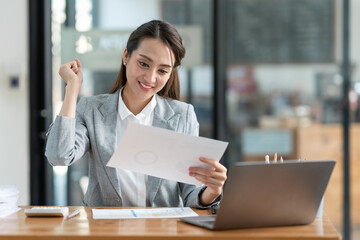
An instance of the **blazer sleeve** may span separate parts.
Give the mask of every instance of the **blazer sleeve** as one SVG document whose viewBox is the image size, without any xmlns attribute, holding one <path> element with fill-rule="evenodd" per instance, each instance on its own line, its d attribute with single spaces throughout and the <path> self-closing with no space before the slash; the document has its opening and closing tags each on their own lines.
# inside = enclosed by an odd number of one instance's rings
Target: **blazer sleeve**
<svg viewBox="0 0 360 240">
<path fill-rule="evenodd" d="M 179 183 L 181 194 L 184 204 L 184 206 L 190 207 L 201 208 L 209 208 L 214 205 L 218 205 L 222 197 L 222 195 L 219 196 L 213 203 L 209 205 L 205 205 L 201 204 L 200 200 L 200 196 L 202 192 L 206 189 L 206 186 L 204 185 L 198 187 L 194 185 L 182 183 Z M 186 117 L 186 134 L 188 134 L 194 136 L 199 136 L 199 123 L 198 123 L 194 109 L 192 105 L 188 105 L 188 107 Z"/>
<path fill-rule="evenodd" d="M 84 114 L 86 107 L 86 98 L 81 98 L 79 102 L 77 103 L 76 118 L 71 118 L 58 115 L 55 120 L 50 126 L 47 133 L 47 141 L 46 145 L 45 154 L 50 164 L 54 166 L 67 166 L 72 164 L 83 156 L 87 152 L 90 147 L 90 143 L 88 134 L 88 130 L 84 118 Z"/>
</svg>

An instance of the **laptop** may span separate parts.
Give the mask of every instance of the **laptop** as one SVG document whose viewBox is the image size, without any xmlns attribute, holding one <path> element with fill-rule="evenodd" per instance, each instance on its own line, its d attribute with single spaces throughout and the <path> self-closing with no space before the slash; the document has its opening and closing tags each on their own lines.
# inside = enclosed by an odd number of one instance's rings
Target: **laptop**
<svg viewBox="0 0 360 240">
<path fill-rule="evenodd" d="M 184 222 L 214 230 L 220 230 L 244 228 L 302 225 L 312 223 L 315 217 L 327 186 L 332 172 L 335 165 L 335 160 L 321 160 L 317 161 L 303 160 L 287 160 L 282 163 L 248 162 L 244 162 L 238 163 L 230 168 L 229 174 L 217 215 L 190 217 L 179 218 Z"/>
</svg>

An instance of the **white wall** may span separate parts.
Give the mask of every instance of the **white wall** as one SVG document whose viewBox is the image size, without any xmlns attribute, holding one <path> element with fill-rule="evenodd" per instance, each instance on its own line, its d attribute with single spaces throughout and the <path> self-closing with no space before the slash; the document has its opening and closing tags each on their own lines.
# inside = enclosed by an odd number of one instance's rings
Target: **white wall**
<svg viewBox="0 0 360 240">
<path fill-rule="evenodd" d="M 0 41 L 0 185 L 14 184 L 20 191 L 19 205 L 28 205 L 30 192 L 29 163 L 29 117 L 28 70 L 28 1 L 24 0 L 0 0 L 0 30 L 1 34 Z M 20 88 L 10 88 L 9 78 L 12 74 L 20 77 Z"/>
</svg>

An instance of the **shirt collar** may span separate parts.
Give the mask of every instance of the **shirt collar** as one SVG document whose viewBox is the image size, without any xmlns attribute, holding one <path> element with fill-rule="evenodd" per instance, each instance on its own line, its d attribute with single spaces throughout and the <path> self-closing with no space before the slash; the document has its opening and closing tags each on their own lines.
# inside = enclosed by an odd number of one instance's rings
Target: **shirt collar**
<svg viewBox="0 0 360 240">
<path fill-rule="evenodd" d="M 155 94 L 152 98 L 151 100 L 144 108 L 140 113 L 135 116 L 127 107 L 124 102 L 122 98 L 122 94 L 123 88 L 121 88 L 119 95 L 118 108 L 118 112 L 121 119 L 122 121 L 130 115 L 134 116 L 135 118 L 139 120 L 144 118 L 146 117 L 150 117 L 152 112 L 154 109 L 157 103 Z"/>
</svg>

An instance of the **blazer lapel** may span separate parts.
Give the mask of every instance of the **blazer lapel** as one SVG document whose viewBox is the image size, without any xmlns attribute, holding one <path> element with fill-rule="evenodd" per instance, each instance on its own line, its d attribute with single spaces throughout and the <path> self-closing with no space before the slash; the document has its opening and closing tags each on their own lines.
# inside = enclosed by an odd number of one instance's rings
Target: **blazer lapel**
<svg viewBox="0 0 360 240">
<path fill-rule="evenodd" d="M 117 176 L 116 168 L 108 167 L 106 166 L 111 157 L 115 151 L 117 144 L 117 136 L 116 132 L 117 124 L 117 119 L 118 111 L 117 111 L 119 96 L 119 90 L 113 94 L 109 94 L 107 101 L 102 105 L 98 109 L 98 116 L 103 123 L 95 127 L 95 131 L 97 131 L 96 137 L 101 138 L 99 142 L 105 142 L 106 144 L 99 149 L 99 155 L 104 165 L 104 167 L 110 181 L 121 200 L 121 195 L 119 191 L 120 185 Z"/>
<path fill-rule="evenodd" d="M 158 96 L 158 95 L 154 95 L 157 97 L 157 104 L 154 110 L 154 113 L 153 126 L 163 128 L 174 131 L 177 131 L 180 118 L 180 115 L 175 113 L 171 106 L 169 104 L 164 98 Z M 151 201 L 152 203 L 160 186 L 162 180 L 163 179 L 152 176 L 148 176 L 148 181 L 150 203 Z"/>
<path fill-rule="evenodd" d="M 170 130 L 177 131 L 179 122 L 180 116 L 179 114 L 175 114 L 174 110 L 172 108 L 165 98 L 160 97 L 156 95 L 157 104 L 154 110 L 154 113 L 153 126 L 168 129 Z"/>
</svg>

